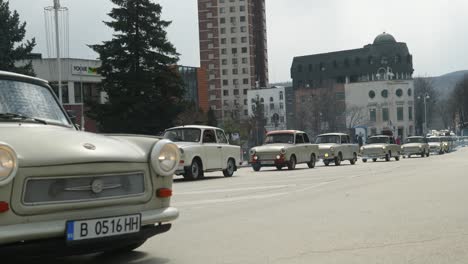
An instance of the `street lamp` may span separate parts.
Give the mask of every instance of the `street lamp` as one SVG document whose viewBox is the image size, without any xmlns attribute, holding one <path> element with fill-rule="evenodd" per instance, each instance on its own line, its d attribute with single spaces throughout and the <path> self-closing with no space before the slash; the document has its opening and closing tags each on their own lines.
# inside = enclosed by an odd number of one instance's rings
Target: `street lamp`
<svg viewBox="0 0 468 264">
<path fill-rule="evenodd" d="M 423 99 L 424 105 L 424 135 L 428 134 L 427 133 L 427 106 L 426 101 L 431 98 L 430 97 L 428 93 L 425 93 L 422 99 L 421 95 L 416 98 L 419 100 Z"/>
</svg>

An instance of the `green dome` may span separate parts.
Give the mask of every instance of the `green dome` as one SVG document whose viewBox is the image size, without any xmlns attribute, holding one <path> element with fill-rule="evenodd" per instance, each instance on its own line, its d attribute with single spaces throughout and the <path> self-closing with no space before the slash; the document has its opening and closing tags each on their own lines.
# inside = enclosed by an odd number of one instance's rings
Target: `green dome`
<svg viewBox="0 0 468 264">
<path fill-rule="evenodd" d="M 394 37 L 392 35 L 385 32 L 383 32 L 383 33 L 377 36 L 374 40 L 373 44 L 379 44 L 392 43 L 396 43 L 396 41 Z"/>
</svg>

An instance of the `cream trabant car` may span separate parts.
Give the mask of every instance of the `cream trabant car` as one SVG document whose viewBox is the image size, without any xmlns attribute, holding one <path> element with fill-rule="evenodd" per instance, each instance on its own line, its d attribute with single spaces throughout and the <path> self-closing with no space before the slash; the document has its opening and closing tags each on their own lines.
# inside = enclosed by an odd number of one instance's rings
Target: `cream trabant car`
<svg viewBox="0 0 468 264">
<path fill-rule="evenodd" d="M 382 135 L 378 136 L 372 136 L 367 139 L 367 145 L 361 147 L 361 154 L 363 162 L 367 162 L 368 159 L 372 159 L 374 162 L 378 159 L 384 159 L 389 162 L 393 156 L 397 162 L 400 158 L 401 154 L 401 146 L 396 144 L 394 138 L 390 136 Z"/>
<path fill-rule="evenodd" d="M 5 257 L 12 256 L 65 255 L 109 251 L 128 251 L 137 248 L 152 236 L 168 231 L 171 226 L 170 222 L 178 217 L 178 210 L 170 206 L 172 178 L 179 162 L 179 149 L 174 143 L 157 137 L 132 135 L 100 135 L 77 130 L 53 93 L 47 82 L 40 79 L 0 71 L 0 256 Z"/>
<path fill-rule="evenodd" d="M 349 135 L 341 133 L 329 133 L 327 134 L 323 134 L 318 136 L 315 143 L 319 145 L 319 158 L 322 159 L 325 165 L 329 166 L 330 162 L 334 162 L 335 166 L 339 166 L 343 160 L 349 160 L 352 165 L 356 163 L 359 150 L 359 145 L 355 144 L 351 144 Z"/>
<path fill-rule="evenodd" d="M 448 152 L 448 143 L 444 141 L 442 137 L 436 136 L 427 137 L 430 150 L 431 153 L 436 153 L 440 155 L 441 155 Z"/>
<path fill-rule="evenodd" d="M 403 158 L 407 157 L 409 158 L 413 155 L 418 155 L 422 157 L 429 157 L 430 153 L 430 150 L 427 138 L 419 136 L 414 136 L 412 137 L 408 137 L 405 144 L 401 146 L 401 150 L 402 152 Z"/>
<path fill-rule="evenodd" d="M 289 170 L 294 170 L 297 164 L 306 163 L 309 168 L 314 168 L 319 151 L 318 150 L 318 145 L 314 144 L 311 144 L 309 137 L 305 132 L 293 130 L 280 130 L 267 133 L 264 145 L 255 147 L 250 150 L 250 162 L 254 171 L 259 171 L 263 167 L 275 167 L 279 170 L 286 166 Z"/>
<path fill-rule="evenodd" d="M 217 127 L 189 125 L 191 126 L 184 126 L 171 128 L 165 131 L 164 137 L 173 141 L 180 148 L 181 154 L 181 158 L 180 163 L 176 172 L 177 175 L 183 175 L 185 179 L 195 180 L 204 177 L 204 172 L 222 171 L 225 177 L 231 177 L 237 169 L 236 163 L 240 161 L 240 146 L 230 145 L 228 140 L 223 130 Z"/>
</svg>

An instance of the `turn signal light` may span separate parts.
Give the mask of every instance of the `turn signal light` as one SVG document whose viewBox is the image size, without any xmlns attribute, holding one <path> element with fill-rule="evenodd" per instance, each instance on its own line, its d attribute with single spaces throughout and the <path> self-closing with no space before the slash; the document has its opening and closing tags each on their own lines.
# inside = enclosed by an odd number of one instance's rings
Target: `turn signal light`
<svg viewBox="0 0 468 264">
<path fill-rule="evenodd" d="M 156 192 L 157 197 L 162 198 L 167 198 L 172 196 L 172 190 L 168 188 L 160 188 L 162 189 L 158 189 Z"/>
<path fill-rule="evenodd" d="M 0 202 L 0 213 L 3 213 L 9 211 L 10 207 L 9 209 L 9 204 L 6 202 Z"/>
</svg>

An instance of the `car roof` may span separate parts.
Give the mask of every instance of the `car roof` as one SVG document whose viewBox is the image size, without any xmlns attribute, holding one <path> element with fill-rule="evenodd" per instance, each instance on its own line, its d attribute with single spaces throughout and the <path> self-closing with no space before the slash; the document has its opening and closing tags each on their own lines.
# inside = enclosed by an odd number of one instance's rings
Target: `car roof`
<svg viewBox="0 0 468 264">
<path fill-rule="evenodd" d="M 185 128 L 189 128 L 206 129 L 214 129 L 223 130 L 220 128 L 211 126 L 197 125 L 185 125 L 183 126 L 179 126 L 166 129 L 168 130 L 175 129 Z"/>
<path fill-rule="evenodd" d="M 40 85 L 48 85 L 48 81 L 38 78 L 21 74 L 5 71 L 0 71 L 0 79 L 7 79 L 20 81 L 27 82 Z"/>
<path fill-rule="evenodd" d="M 421 136 L 411 136 L 409 138 L 408 136 L 408 140 L 410 138 L 425 138 Z"/>
<path fill-rule="evenodd" d="M 372 136 L 369 138 L 382 137 L 390 138 L 392 136 L 384 135 L 374 135 L 376 136 Z"/>
<path fill-rule="evenodd" d="M 304 131 L 294 130 L 273 130 L 275 131 L 271 131 L 267 133 L 267 135 L 276 134 L 292 134 L 301 133 L 305 133 Z"/>
<path fill-rule="evenodd" d="M 343 133 L 324 133 L 326 134 L 317 135 L 320 136 L 330 136 L 328 135 L 335 136 L 348 136 L 347 134 Z"/>
</svg>

